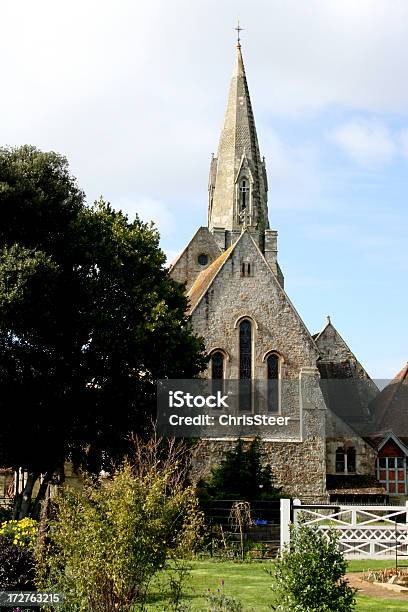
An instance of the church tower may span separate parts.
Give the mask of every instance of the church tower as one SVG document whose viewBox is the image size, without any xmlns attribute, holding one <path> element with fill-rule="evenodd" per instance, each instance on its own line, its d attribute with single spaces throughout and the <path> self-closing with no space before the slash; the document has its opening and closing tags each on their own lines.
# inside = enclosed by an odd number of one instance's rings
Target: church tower
<svg viewBox="0 0 408 612">
<path fill-rule="evenodd" d="M 230 84 L 226 110 L 218 148 L 217 156 L 211 158 L 209 178 L 208 225 L 199 229 L 188 245 L 171 266 L 171 272 L 174 279 L 185 283 L 188 291 L 199 273 L 208 266 L 222 253 L 237 241 L 243 230 L 248 230 L 283 288 L 284 279 L 277 260 L 277 231 L 269 228 L 267 196 L 268 189 L 265 159 L 261 157 L 240 42 L 238 36 L 235 64 Z"/>
</svg>

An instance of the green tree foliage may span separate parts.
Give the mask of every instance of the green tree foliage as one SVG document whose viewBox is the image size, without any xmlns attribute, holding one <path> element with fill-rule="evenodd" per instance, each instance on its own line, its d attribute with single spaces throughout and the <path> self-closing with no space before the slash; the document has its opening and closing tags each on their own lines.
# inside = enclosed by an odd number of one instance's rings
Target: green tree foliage
<svg viewBox="0 0 408 612">
<path fill-rule="evenodd" d="M 211 477 L 208 483 L 201 483 L 200 490 L 200 498 L 204 501 L 215 499 L 237 499 L 249 501 L 262 500 L 274 500 L 280 497 L 281 488 L 275 486 L 271 467 L 264 462 L 258 438 L 253 440 L 246 450 L 243 442 L 240 438 L 235 447 L 227 453 L 219 465 L 212 469 Z"/>
<path fill-rule="evenodd" d="M 272 609 L 283 612 L 291 611 L 296 612 L 351 612 L 355 606 L 355 591 L 349 585 L 344 576 L 347 570 L 347 564 L 340 550 L 337 533 L 333 530 L 322 531 L 317 528 L 300 524 L 297 528 L 291 526 L 291 543 L 277 560 L 271 573 L 273 580 L 274 603 Z"/>
<path fill-rule="evenodd" d="M 98 481 L 88 479 L 84 487 L 73 489 L 66 486 L 53 501 L 52 519 L 46 521 L 43 538 L 37 549 L 37 585 L 39 589 L 64 592 L 70 610 L 101 612 L 112 610 L 127 612 L 136 603 L 141 604 L 146 600 L 150 580 L 166 566 L 167 573 L 171 575 L 181 568 L 182 576 L 186 576 L 185 567 L 180 559 L 189 558 L 200 541 L 202 519 L 193 488 L 184 485 L 186 473 L 185 449 L 170 445 L 166 453 L 154 439 L 145 444 L 137 439 L 135 461 L 128 461 L 109 478 Z"/>
<path fill-rule="evenodd" d="M 35 512 L 39 505 L 31 502 L 32 487 L 39 473 L 45 474 L 39 500 L 47 484 L 69 454 L 77 464 L 96 472 L 126 452 L 128 433 L 145 431 L 155 408 L 155 381 L 160 378 L 192 378 L 204 367 L 203 344 L 190 330 L 185 316 L 186 300 L 181 286 L 172 281 L 165 266 L 165 257 L 159 246 L 159 236 L 154 227 L 136 218 L 132 220 L 102 200 L 89 207 L 70 172 L 66 159 L 55 153 L 44 153 L 28 145 L 17 149 L 0 149 L 0 392 L 2 399 L 1 464 L 29 470 L 25 493 L 17 501 L 16 518 L 24 516 L 30 508 Z"/>
</svg>

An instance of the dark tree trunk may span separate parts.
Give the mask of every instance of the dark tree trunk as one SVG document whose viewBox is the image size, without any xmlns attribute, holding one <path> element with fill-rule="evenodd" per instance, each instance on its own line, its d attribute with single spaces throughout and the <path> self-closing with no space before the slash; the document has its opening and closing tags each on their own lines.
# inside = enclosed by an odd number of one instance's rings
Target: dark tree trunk
<svg viewBox="0 0 408 612">
<path fill-rule="evenodd" d="M 31 508 L 32 502 L 32 496 L 33 488 L 37 479 L 39 478 L 40 474 L 39 472 L 29 472 L 25 486 L 22 492 L 16 495 L 14 503 L 13 518 L 17 520 L 28 516 Z"/>
<path fill-rule="evenodd" d="M 33 504 L 31 514 L 32 518 L 38 520 L 40 516 L 41 512 L 42 503 L 45 498 L 48 486 L 52 479 L 53 473 L 50 471 L 48 471 L 44 474 L 43 479 L 38 492 L 34 503 Z"/>
</svg>

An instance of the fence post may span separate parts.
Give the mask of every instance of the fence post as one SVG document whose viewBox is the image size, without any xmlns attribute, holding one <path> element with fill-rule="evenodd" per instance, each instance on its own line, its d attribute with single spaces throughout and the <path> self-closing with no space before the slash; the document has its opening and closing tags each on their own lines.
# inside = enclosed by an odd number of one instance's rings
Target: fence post
<svg viewBox="0 0 408 612">
<path fill-rule="evenodd" d="M 290 532 L 289 528 L 291 516 L 291 499 L 281 499 L 280 502 L 280 551 L 282 554 L 285 545 L 290 543 Z"/>
</svg>

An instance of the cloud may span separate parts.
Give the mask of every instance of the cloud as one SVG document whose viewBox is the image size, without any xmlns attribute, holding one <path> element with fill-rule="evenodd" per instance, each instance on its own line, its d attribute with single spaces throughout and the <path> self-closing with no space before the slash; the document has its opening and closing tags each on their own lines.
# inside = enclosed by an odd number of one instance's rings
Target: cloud
<svg viewBox="0 0 408 612">
<path fill-rule="evenodd" d="M 392 136 L 387 127 L 379 121 L 369 120 L 352 120 L 332 130 L 328 136 L 330 140 L 339 146 L 348 157 L 360 164 L 366 166 L 375 166 L 389 163 L 395 155 L 397 148 Z"/>
<path fill-rule="evenodd" d="M 268 129 L 263 138 L 263 149 L 267 162 L 267 169 L 271 206 L 275 210 L 279 209 L 283 210 L 316 209 L 320 207 L 319 195 L 321 190 L 321 182 L 319 174 L 319 158 L 320 152 L 318 144 L 310 142 L 300 145 L 288 145 L 281 139 L 273 129 Z"/>
<path fill-rule="evenodd" d="M 408 159 L 408 128 L 401 130 L 399 134 L 399 138 L 401 150 L 402 155 L 406 158 Z"/>
</svg>

